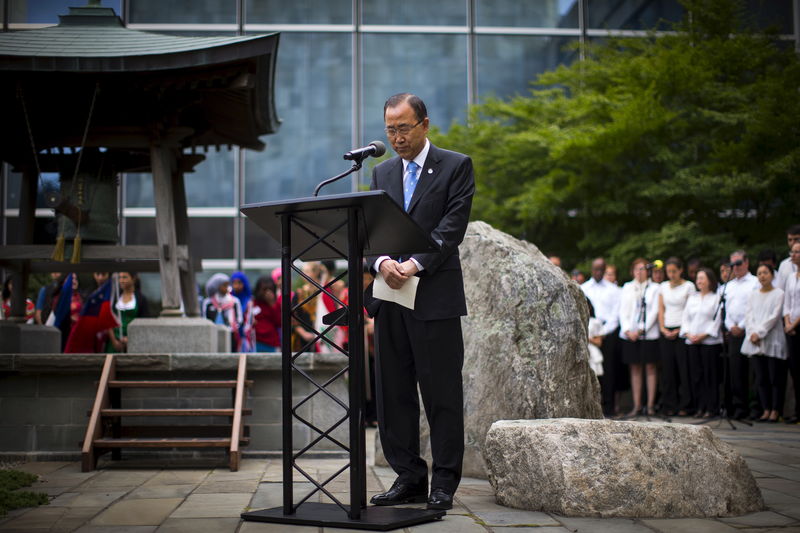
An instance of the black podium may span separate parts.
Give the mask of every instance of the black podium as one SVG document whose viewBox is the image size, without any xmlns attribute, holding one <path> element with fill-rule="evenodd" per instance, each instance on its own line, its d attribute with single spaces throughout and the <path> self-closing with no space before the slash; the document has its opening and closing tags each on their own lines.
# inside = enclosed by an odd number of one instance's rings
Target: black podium
<svg viewBox="0 0 800 533">
<path fill-rule="evenodd" d="M 375 530 L 387 530 L 419 524 L 444 517 L 445 511 L 421 509 L 367 506 L 366 485 L 364 344 L 363 289 L 363 259 L 365 255 L 395 255 L 438 250 L 438 245 L 383 191 L 368 192 L 305 198 L 284 202 L 271 202 L 242 206 L 241 212 L 281 243 L 282 277 L 281 294 L 290 295 L 293 271 L 317 288 L 311 295 L 293 305 L 287 295 L 282 300 L 282 412 L 283 507 L 241 513 L 244 520 L 288 524 Z M 324 480 L 315 479 L 298 464 L 298 460 L 324 438 L 349 453 L 349 462 Z M 348 358 L 348 365 L 324 383 L 318 383 L 296 361 L 311 349 L 320 339 Z M 346 414 L 326 428 L 319 428 L 299 413 L 299 409 L 319 393 L 344 409 Z M 341 258 L 348 260 L 348 269 L 323 286 L 307 276 L 293 264 L 296 260 L 309 261 Z M 297 309 L 323 293 L 327 294 L 342 307 L 323 317 L 324 331 L 318 331 L 297 316 Z M 293 354 L 291 346 L 291 320 L 299 321 L 314 332 L 315 338 Z M 348 470 L 350 481 L 349 505 L 338 500 L 326 486 Z M 293 450 L 292 427 L 295 420 L 318 435 L 299 451 Z M 315 487 L 298 502 L 294 502 L 293 477 L 296 470 Z M 345 349 L 324 336 L 335 326 L 348 326 L 350 343 Z M 296 375 L 311 383 L 312 392 L 296 404 L 293 400 L 293 380 Z M 348 406 L 332 393 L 326 387 L 348 375 Z M 348 279 L 349 301 L 347 305 L 331 294 L 330 287 L 346 275 Z M 345 422 L 349 422 L 349 446 L 330 434 Z M 309 502 L 318 491 L 334 503 Z"/>
</svg>

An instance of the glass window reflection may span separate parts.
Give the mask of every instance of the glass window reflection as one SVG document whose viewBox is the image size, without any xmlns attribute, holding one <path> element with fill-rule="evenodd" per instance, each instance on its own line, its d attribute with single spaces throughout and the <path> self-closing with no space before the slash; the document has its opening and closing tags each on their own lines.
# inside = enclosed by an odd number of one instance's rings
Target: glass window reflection
<svg viewBox="0 0 800 533">
<path fill-rule="evenodd" d="M 478 26 L 513 27 L 564 28 L 578 28 L 578 0 L 539 0 L 534 2 L 514 0 L 476 0 L 476 22 Z"/>
<path fill-rule="evenodd" d="M 352 0 L 294 0 L 290 3 L 283 0 L 246 0 L 246 23 L 271 24 L 348 24 L 352 23 Z"/>
<path fill-rule="evenodd" d="M 69 14 L 69 7 L 85 6 L 86 2 L 71 0 L 6 0 L 9 4 L 9 23 L 59 23 L 59 15 L 64 15 Z M 104 0 L 101 7 L 109 7 L 113 8 L 116 14 L 121 16 L 121 0 Z M 3 16 L 2 9 L 0 9 L 0 22 Z M 2 7 L 2 2 L 0 2 L 0 7 Z"/>
<path fill-rule="evenodd" d="M 278 115 L 283 121 L 277 133 L 263 138 L 268 147 L 262 152 L 247 151 L 245 166 L 245 199 L 250 203 L 310 196 L 318 182 L 346 170 L 349 166 L 341 157 L 351 146 L 351 35 L 336 33 L 284 33 L 281 37 L 281 45 L 277 60 L 275 98 Z M 321 195 L 351 191 L 350 179 L 345 179 L 324 188 Z"/>
<path fill-rule="evenodd" d="M 363 54 L 364 59 L 363 130 L 362 145 L 376 139 L 386 141 L 382 112 L 384 103 L 388 97 L 396 93 L 409 92 L 416 94 L 425 102 L 432 124 L 446 130 L 453 121 L 463 122 L 466 116 L 467 100 L 466 36 L 445 34 L 366 34 L 363 39 L 364 50 L 383 50 L 383 54 Z M 420 50 L 425 52 L 425 60 L 420 62 Z M 387 142 L 387 151 L 392 151 Z"/>
<path fill-rule="evenodd" d="M 214 24 L 227 23 L 231 24 L 236 23 L 236 2 L 232 1 L 206 0 L 130 0 L 129 9 L 130 18 L 129 23 L 195 23 Z"/>
<path fill-rule="evenodd" d="M 685 11 L 678 0 L 629 0 L 622 2 L 615 0 L 588 0 L 587 24 L 590 29 L 607 29 L 648 30 L 652 29 L 665 30 L 671 29 L 672 23 L 680 21 Z"/>
<path fill-rule="evenodd" d="M 577 49 L 569 49 L 569 44 L 577 42 L 575 37 L 519 36 L 478 35 L 477 40 L 477 70 L 478 92 L 481 97 L 492 96 L 504 98 L 527 94 L 531 84 L 540 73 L 554 68 L 561 64 L 568 64 L 577 59 L 578 55 Z"/>
<path fill-rule="evenodd" d="M 466 26 L 467 22 L 467 3 L 463 0 L 407 0 L 403 2 L 394 2 L 370 0 L 362 2 L 362 23 L 369 25 L 448 25 Z"/>
</svg>

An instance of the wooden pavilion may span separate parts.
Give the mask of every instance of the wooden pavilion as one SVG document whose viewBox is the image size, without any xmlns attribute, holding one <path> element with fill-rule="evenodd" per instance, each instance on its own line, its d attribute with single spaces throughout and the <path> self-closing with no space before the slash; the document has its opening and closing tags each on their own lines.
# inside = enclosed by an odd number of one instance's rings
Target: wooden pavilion
<svg viewBox="0 0 800 533">
<path fill-rule="evenodd" d="M 0 248 L 0 265 L 13 271 L 15 286 L 12 316 L 23 317 L 28 274 L 37 271 L 81 271 L 158 270 L 161 277 L 162 315 L 179 315 L 182 301 L 187 316 L 199 316 L 194 272 L 195 264 L 190 251 L 184 173 L 192 171 L 208 148 L 236 145 L 258 151 L 266 147 L 259 137 L 276 131 L 280 123 L 274 107 L 274 77 L 279 34 L 230 37 L 183 37 L 128 30 L 113 10 L 91 3 L 87 7 L 71 8 L 56 27 L 0 34 L 0 100 L 3 110 L 0 131 L 0 159 L 22 174 L 20 210 L 21 244 Z M 71 230 L 91 235 L 91 224 L 115 223 L 116 216 L 93 190 L 122 172 L 151 172 L 153 176 L 157 239 L 157 246 L 120 246 L 112 231 L 111 238 L 86 239 L 80 264 L 51 260 L 54 244 L 33 244 L 37 186 L 42 172 L 60 172 L 62 190 L 52 198 L 52 206 Z"/>
</svg>

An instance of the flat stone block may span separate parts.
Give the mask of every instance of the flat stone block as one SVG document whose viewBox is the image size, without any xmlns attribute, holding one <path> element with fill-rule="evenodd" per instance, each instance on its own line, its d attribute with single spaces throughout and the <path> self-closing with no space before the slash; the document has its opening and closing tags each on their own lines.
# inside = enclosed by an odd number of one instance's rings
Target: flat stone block
<svg viewBox="0 0 800 533">
<path fill-rule="evenodd" d="M 137 488 L 126 497 L 129 499 L 149 499 L 172 498 L 184 498 L 194 490 L 197 485 L 191 484 L 186 485 L 144 485 Z"/>
<path fill-rule="evenodd" d="M 126 495 L 126 491 L 116 491 L 88 492 L 77 493 L 75 497 L 66 502 L 66 506 L 73 508 L 104 508 Z M 65 494 L 59 497 L 60 498 L 67 495 Z"/>
<path fill-rule="evenodd" d="M 202 318 L 176 317 L 161 317 L 159 318 L 138 318 L 132 321 L 128 327 L 129 343 L 128 347 L 129 353 L 206 353 L 219 351 L 218 327 L 210 321 Z"/>
<path fill-rule="evenodd" d="M 232 494 L 191 494 L 170 516 L 170 518 L 238 518 L 242 512 L 246 509 L 252 497 L 252 493 L 234 493 Z"/>
<path fill-rule="evenodd" d="M 174 357 L 172 363 L 172 370 L 177 371 L 200 371 L 204 372 L 213 371 L 219 371 L 236 372 L 238 365 L 239 354 L 225 353 L 203 353 L 199 351 L 195 353 L 182 354 Z M 206 321 L 212 326 L 215 325 L 209 321 Z M 227 379 L 233 379 L 229 375 Z"/>
<path fill-rule="evenodd" d="M 88 371 L 95 372 L 98 377 L 104 363 L 105 358 L 105 354 L 18 354 L 14 356 L 14 370 L 19 371 L 56 371 L 81 372 Z"/>
<path fill-rule="evenodd" d="M 216 351 L 223 353 L 231 352 L 232 345 L 231 332 L 230 328 L 223 325 L 215 324 L 216 329 L 217 333 L 217 347 Z"/>
<path fill-rule="evenodd" d="M 75 531 L 75 533 L 151 533 L 157 530 L 157 526 L 96 526 L 86 525 Z"/>
<path fill-rule="evenodd" d="M 182 498 L 166 498 L 162 499 L 142 499 L 124 500 L 115 504 L 92 520 L 91 525 L 96 526 L 125 526 L 148 525 L 157 526 L 161 524 L 178 505 L 182 502 Z"/>
<path fill-rule="evenodd" d="M 498 503 L 511 507 L 558 514 L 564 516 L 636 518 L 672 518 L 736 516 L 765 509 L 763 500 L 755 480 L 741 455 L 714 435 L 710 428 L 680 424 L 627 422 L 565 418 L 559 419 L 499 421 L 493 424 L 487 435 L 484 451 L 490 481 L 495 490 Z"/>
<path fill-rule="evenodd" d="M 30 324 L 20 324 L 20 342 L 19 353 L 55 354 L 61 352 L 61 331 L 54 327 L 42 325 Z"/>
<path fill-rule="evenodd" d="M 86 424 L 80 425 L 38 426 L 35 428 L 36 434 L 36 451 L 80 451 L 79 443 L 84 439 L 86 431 Z"/>
<path fill-rule="evenodd" d="M 190 470 L 165 470 L 160 472 L 148 480 L 143 486 L 177 485 L 181 485 L 198 484 L 204 480 L 209 474 L 209 469 L 194 469 Z"/>
</svg>

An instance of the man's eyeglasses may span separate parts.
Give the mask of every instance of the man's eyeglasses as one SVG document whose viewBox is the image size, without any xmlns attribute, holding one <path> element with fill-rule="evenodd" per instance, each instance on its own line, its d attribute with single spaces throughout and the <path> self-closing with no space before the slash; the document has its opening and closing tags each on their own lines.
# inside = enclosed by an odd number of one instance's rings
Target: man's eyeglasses
<svg viewBox="0 0 800 533">
<path fill-rule="evenodd" d="M 388 137 L 394 137 L 398 135 L 402 135 L 403 136 L 407 135 L 415 128 L 425 120 L 423 118 L 412 126 L 406 125 L 401 125 L 397 127 L 386 127 L 384 131 Z"/>
</svg>

